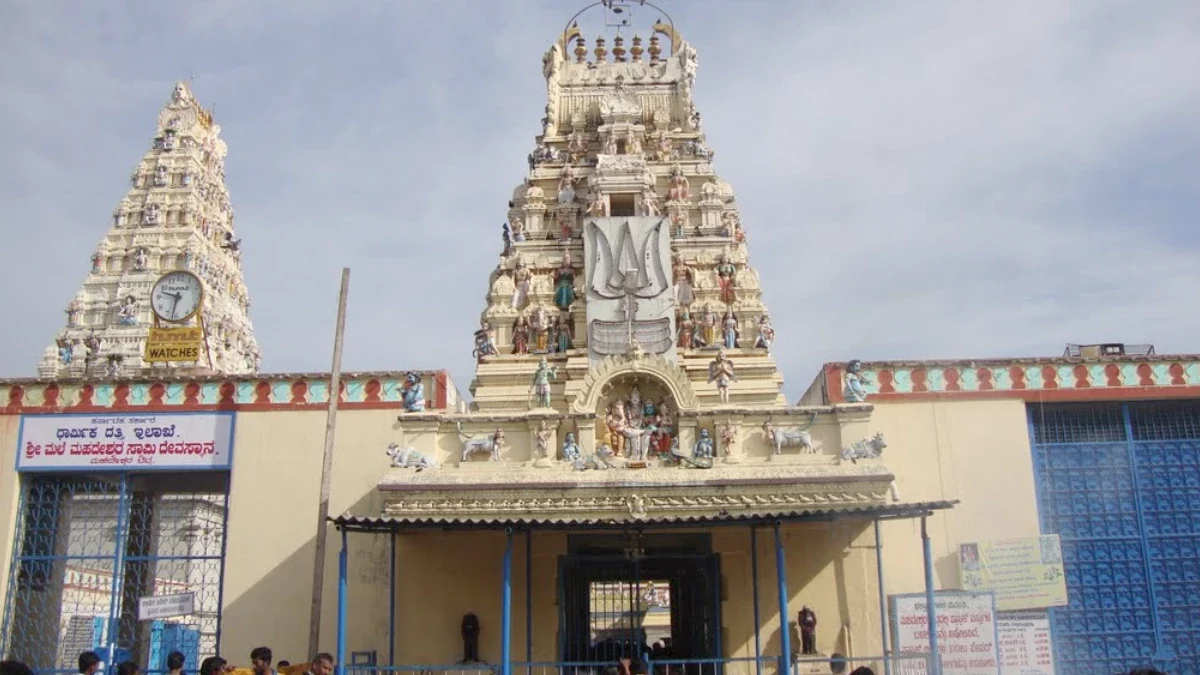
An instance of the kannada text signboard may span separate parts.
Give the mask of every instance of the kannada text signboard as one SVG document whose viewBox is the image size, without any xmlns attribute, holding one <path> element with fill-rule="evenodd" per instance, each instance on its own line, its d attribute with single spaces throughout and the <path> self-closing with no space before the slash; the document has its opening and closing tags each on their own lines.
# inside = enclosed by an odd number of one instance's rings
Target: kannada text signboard
<svg viewBox="0 0 1200 675">
<path fill-rule="evenodd" d="M 190 592 L 178 594 L 139 597 L 138 608 L 138 618 L 143 621 L 147 620 L 164 619 L 189 615 L 195 613 L 195 594 Z"/>
<path fill-rule="evenodd" d="M 943 675 L 999 675 L 998 643 L 993 594 L 989 593 L 942 591 L 935 594 L 938 645 Z M 931 652 L 926 610 L 926 596 L 922 594 L 896 595 L 890 597 L 893 648 L 898 654 Z"/>
<path fill-rule="evenodd" d="M 1049 617 L 1045 611 L 1025 611 L 1021 612 L 1001 612 L 997 614 L 997 621 L 1001 668 L 1001 675 L 1054 675 L 1055 671 L 1051 647 L 1051 633 Z"/>
<path fill-rule="evenodd" d="M 232 412 L 200 413 L 61 414 L 26 415 L 21 418 L 16 467 L 18 471 L 53 471 L 60 470 L 93 471 L 217 470 L 231 468 L 235 416 Z"/>
<path fill-rule="evenodd" d="M 1037 537 L 991 541 L 969 542 L 960 545 L 959 557 L 963 590 L 995 592 L 997 611 L 1036 609 L 1067 605 L 1068 600 L 1059 538 L 1056 534 Z"/>
</svg>

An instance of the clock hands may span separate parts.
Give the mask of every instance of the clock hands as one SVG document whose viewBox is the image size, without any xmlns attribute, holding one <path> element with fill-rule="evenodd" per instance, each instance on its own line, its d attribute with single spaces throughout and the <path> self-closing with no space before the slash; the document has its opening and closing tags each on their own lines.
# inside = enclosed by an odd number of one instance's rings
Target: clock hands
<svg viewBox="0 0 1200 675">
<path fill-rule="evenodd" d="M 176 311 L 178 304 L 181 299 L 182 295 L 181 293 L 168 293 L 175 299 L 172 305 L 171 314 L 171 318 L 174 319 L 176 318 Z"/>
</svg>

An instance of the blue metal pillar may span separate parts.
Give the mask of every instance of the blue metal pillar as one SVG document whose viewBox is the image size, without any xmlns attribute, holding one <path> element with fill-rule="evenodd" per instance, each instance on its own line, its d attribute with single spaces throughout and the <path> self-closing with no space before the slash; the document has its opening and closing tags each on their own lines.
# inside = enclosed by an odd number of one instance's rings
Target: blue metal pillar
<svg viewBox="0 0 1200 675">
<path fill-rule="evenodd" d="M 389 603 L 389 667 L 395 667 L 396 612 L 397 566 L 397 532 L 390 532 L 390 542 Z"/>
<path fill-rule="evenodd" d="M 338 598 L 336 636 L 336 657 L 337 661 L 336 670 L 337 675 L 346 675 L 346 648 L 348 604 L 348 532 L 343 528 L 341 534 L 342 544 L 338 560 Z"/>
<path fill-rule="evenodd" d="M 921 517 L 921 532 L 923 547 L 923 557 L 925 581 L 925 589 L 927 613 L 927 627 L 929 634 L 929 639 L 931 659 L 930 675 L 941 675 L 942 671 L 937 632 L 937 615 L 935 603 L 933 566 L 931 541 L 928 534 L 927 517 Z"/>
<path fill-rule="evenodd" d="M 115 548 L 114 553 L 111 592 L 110 613 L 108 619 L 107 635 L 105 637 L 105 652 L 102 656 L 107 671 L 115 673 L 120 627 L 120 621 L 122 605 L 125 559 L 127 552 L 131 502 L 128 487 L 129 476 L 123 473 L 119 478 L 118 509 L 116 520 Z"/>
<path fill-rule="evenodd" d="M 506 546 L 503 559 L 502 608 L 501 639 L 501 675 L 511 675 L 511 607 L 512 571 L 513 528 L 506 528 Z"/>
<path fill-rule="evenodd" d="M 762 662 L 760 610 L 760 604 L 758 578 L 758 554 L 756 528 L 752 524 L 749 529 L 750 535 L 750 550 L 752 581 L 753 615 L 756 675 L 762 675 Z"/>
<path fill-rule="evenodd" d="M 781 521 L 774 521 L 774 536 L 780 621 L 780 660 L 779 673 L 791 674 L 791 653 L 788 596 L 786 574 L 786 561 L 781 532 Z"/>
<path fill-rule="evenodd" d="M 884 579 L 881 529 L 879 520 L 873 522 L 874 528 L 877 570 L 878 597 L 880 617 L 881 645 L 884 657 L 884 675 L 891 675 L 891 661 L 888 655 L 889 645 L 888 616 Z"/>
<path fill-rule="evenodd" d="M 525 540 L 526 547 L 525 558 L 525 574 L 526 596 L 525 600 L 526 622 L 526 659 L 528 664 L 527 669 L 528 675 L 532 675 L 533 669 L 533 637 L 532 578 L 532 530 L 528 529 L 526 533 Z"/>
</svg>

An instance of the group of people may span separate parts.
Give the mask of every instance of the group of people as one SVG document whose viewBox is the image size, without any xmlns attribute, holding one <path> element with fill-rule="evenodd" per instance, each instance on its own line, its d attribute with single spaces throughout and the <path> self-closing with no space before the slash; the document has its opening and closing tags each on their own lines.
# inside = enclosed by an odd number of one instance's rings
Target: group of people
<svg viewBox="0 0 1200 675">
<path fill-rule="evenodd" d="M 290 662 L 282 660 L 272 668 L 273 654 L 269 647 L 257 647 L 250 652 L 250 658 L 253 675 L 276 675 L 290 667 Z M 220 656 L 209 656 L 202 661 L 199 668 L 199 675 L 228 675 L 239 669 Z M 308 663 L 303 675 L 332 675 L 334 668 L 334 657 L 327 653 L 319 653 Z M 78 675 L 95 675 L 104 669 L 104 665 L 99 655 L 93 651 L 84 651 L 78 657 Z M 25 663 L 13 660 L 0 662 L 0 675 L 34 675 L 34 671 Z M 184 671 L 186 656 L 178 651 L 173 651 L 166 657 L 166 667 L 169 675 L 186 675 Z M 132 660 L 128 660 L 116 665 L 116 675 L 138 675 L 142 672 L 139 664 Z"/>
</svg>

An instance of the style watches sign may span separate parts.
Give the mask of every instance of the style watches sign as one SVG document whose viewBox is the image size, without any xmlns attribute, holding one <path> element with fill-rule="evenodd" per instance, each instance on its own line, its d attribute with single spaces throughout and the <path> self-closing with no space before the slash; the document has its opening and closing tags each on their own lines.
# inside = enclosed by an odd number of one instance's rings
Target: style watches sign
<svg viewBox="0 0 1200 675">
<path fill-rule="evenodd" d="M 235 417 L 233 412 L 208 413 L 92 414 L 51 414 L 22 416 L 19 436 L 16 469 L 23 472 L 72 470 L 105 471 L 223 470 L 231 467 Z"/>
</svg>

